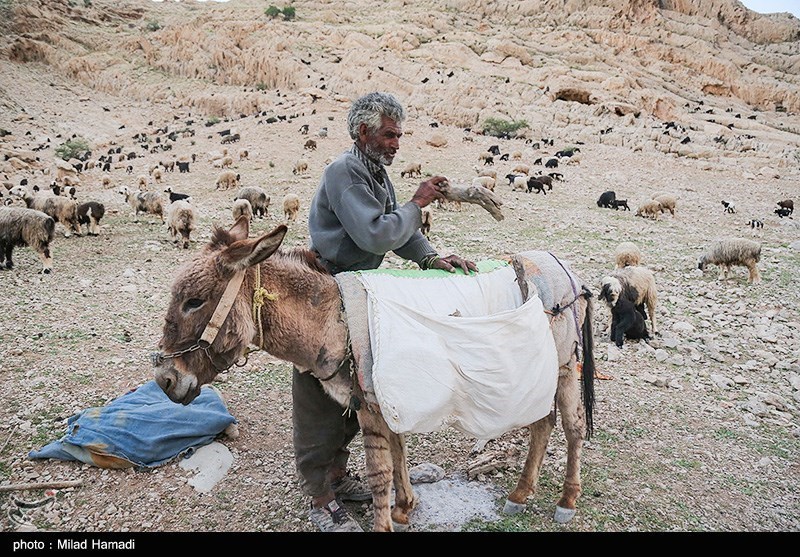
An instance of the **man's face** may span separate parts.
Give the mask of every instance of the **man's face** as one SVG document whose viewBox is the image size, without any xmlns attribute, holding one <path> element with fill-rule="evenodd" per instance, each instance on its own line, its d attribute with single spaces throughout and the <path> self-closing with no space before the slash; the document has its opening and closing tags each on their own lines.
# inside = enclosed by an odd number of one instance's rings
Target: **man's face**
<svg viewBox="0 0 800 557">
<path fill-rule="evenodd" d="M 387 166 L 391 165 L 399 148 L 399 140 L 402 135 L 402 125 L 391 119 L 383 116 L 380 127 L 373 133 L 370 132 L 366 124 L 361 124 L 359 131 L 359 137 L 366 153 L 370 157 Z"/>
</svg>

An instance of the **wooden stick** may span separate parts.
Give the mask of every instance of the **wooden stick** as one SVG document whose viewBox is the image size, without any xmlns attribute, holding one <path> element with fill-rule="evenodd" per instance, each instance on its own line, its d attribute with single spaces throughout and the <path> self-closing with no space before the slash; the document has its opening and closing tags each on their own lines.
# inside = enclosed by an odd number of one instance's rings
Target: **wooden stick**
<svg viewBox="0 0 800 557">
<path fill-rule="evenodd" d="M 503 204 L 500 198 L 490 190 L 482 186 L 477 185 L 465 186 L 455 186 L 447 182 L 440 185 L 443 196 L 449 201 L 464 202 L 479 205 L 491 214 L 498 222 L 504 219 L 500 208 Z"/>
<path fill-rule="evenodd" d="M 75 480 L 73 481 L 59 481 L 35 483 L 24 483 L 5 485 L 0 485 L 0 493 L 5 492 L 30 490 L 39 489 L 62 489 L 74 487 L 79 487 L 83 485 L 83 480 Z"/>
</svg>

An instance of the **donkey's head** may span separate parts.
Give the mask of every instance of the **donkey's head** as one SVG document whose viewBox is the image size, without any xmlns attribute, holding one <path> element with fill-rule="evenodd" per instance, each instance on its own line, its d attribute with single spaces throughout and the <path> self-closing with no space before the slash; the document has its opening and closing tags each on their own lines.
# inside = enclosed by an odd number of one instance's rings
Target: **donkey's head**
<svg viewBox="0 0 800 557">
<path fill-rule="evenodd" d="M 240 217 L 230 229 L 213 228 L 211 241 L 178 271 L 171 290 L 171 298 L 165 318 L 162 337 L 158 343 L 159 352 L 153 355 L 156 381 L 172 401 L 188 405 L 199 393 L 202 385 L 210 383 L 217 374 L 230 368 L 245 352 L 256 331 L 251 314 L 251 300 L 239 293 L 244 274 L 249 267 L 259 264 L 278 249 L 287 231 L 286 226 L 280 225 L 272 231 L 256 238 L 248 238 L 249 224 L 247 217 Z"/>
</svg>

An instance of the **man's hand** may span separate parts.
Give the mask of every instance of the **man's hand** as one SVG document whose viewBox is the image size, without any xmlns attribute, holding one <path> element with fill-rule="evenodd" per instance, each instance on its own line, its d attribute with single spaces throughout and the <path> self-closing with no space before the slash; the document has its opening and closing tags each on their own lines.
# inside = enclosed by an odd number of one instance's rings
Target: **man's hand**
<svg viewBox="0 0 800 557">
<path fill-rule="evenodd" d="M 462 258 L 456 255 L 450 255 L 446 257 L 434 259 L 429 268 L 434 269 L 440 269 L 452 273 L 454 273 L 457 267 L 461 269 L 465 274 L 469 274 L 470 271 L 479 272 L 476 264 L 471 261 Z"/>
<path fill-rule="evenodd" d="M 424 208 L 435 200 L 446 200 L 440 189 L 440 185 L 447 182 L 446 178 L 442 176 L 435 176 L 420 183 L 418 188 L 410 200 L 422 208 Z"/>
</svg>

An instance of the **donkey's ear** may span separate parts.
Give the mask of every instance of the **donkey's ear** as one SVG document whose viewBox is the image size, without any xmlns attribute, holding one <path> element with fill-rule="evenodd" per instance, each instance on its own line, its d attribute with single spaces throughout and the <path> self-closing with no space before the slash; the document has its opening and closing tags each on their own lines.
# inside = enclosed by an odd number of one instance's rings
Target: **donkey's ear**
<svg viewBox="0 0 800 557">
<path fill-rule="evenodd" d="M 249 219 L 246 215 L 241 215 L 235 222 L 229 230 L 229 232 L 234 240 L 234 241 L 243 240 L 248 238 L 249 232 Z"/>
<path fill-rule="evenodd" d="M 272 231 L 256 238 L 236 241 L 225 250 L 222 256 L 222 260 L 225 266 L 235 271 L 243 270 L 259 263 L 263 261 L 273 254 L 280 246 L 288 230 L 287 225 L 280 225 Z"/>
</svg>

